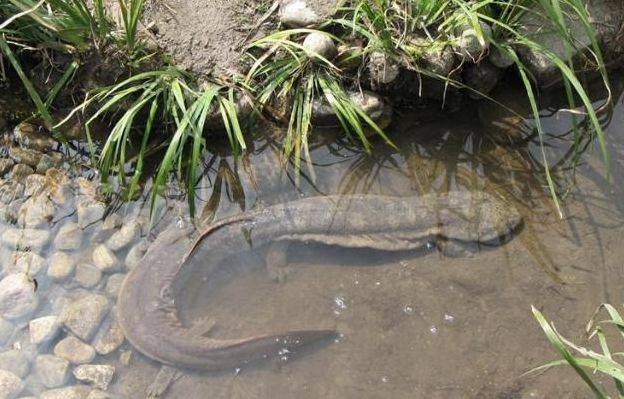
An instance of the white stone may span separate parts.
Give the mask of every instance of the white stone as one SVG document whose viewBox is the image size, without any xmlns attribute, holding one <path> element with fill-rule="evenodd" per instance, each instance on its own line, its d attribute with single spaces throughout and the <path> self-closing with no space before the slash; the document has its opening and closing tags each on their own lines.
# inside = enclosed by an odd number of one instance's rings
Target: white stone
<svg viewBox="0 0 624 399">
<path fill-rule="evenodd" d="M 333 40 L 329 35 L 319 32 L 314 32 L 308 34 L 304 40 L 302 45 L 304 49 L 308 51 L 311 58 L 315 58 L 319 56 L 331 61 L 335 57 L 337 53 L 337 49 L 335 44 Z"/>
<path fill-rule="evenodd" d="M 115 367 L 108 365 L 82 365 L 77 367 L 72 371 L 77 380 L 84 382 L 96 388 L 103 390 L 107 390 L 109 385 L 113 378 L 115 371 Z"/>
<path fill-rule="evenodd" d="M 23 390 L 25 386 L 23 382 L 19 377 L 12 373 L 4 370 L 0 370 L 0 398 L 5 399 L 13 399 L 17 397 Z"/>
<path fill-rule="evenodd" d="M 15 273 L 7 276 L 0 281 L 0 313 L 4 318 L 11 319 L 19 318 L 24 316 L 35 310 L 38 304 L 38 297 L 35 291 L 35 285 L 28 275 L 21 273 Z"/>
<path fill-rule="evenodd" d="M 71 386 L 62 388 L 50 390 L 43 392 L 39 397 L 39 399 L 86 399 L 91 392 L 92 388 L 85 386 Z"/>
<path fill-rule="evenodd" d="M 41 383 L 48 388 L 55 388 L 64 385 L 67 381 L 69 377 L 69 362 L 62 358 L 52 355 L 45 354 L 37 356 L 35 363 L 35 371 Z"/>
<path fill-rule="evenodd" d="M 117 251 L 125 247 L 137 239 L 140 231 L 138 224 L 134 221 L 125 224 L 117 231 L 107 240 L 106 245 L 109 248 L 113 251 Z"/>
<path fill-rule="evenodd" d="M 310 8 L 304 0 L 295 0 L 288 2 L 282 3 L 279 10 L 279 18 L 281 23 L 286 26 L 292 28 L 310 27 L 318 24 L 322 21 L 314 10 Z"/>
<path fill-rule="evenodd" d="M 100 281 L 102 277 L 102 272 L 96 267 L 92 265 L 88 264 L 82 264 L 77 266 L 75 271 L 74 280 L 78 285 L 84 288 L 92 288 L 96 286 Z"/>
<path fill-rule="evenodd" d="M 56 250 L 62 250 L 73 251 L 79 249 L 81 245 L 83 232 L 79 225 L 76 223 L 71 222 L 63 225 L 59 230 L 54 240 L 54 245 Z"/>
<path fill-rule="evenodd" d="M 49 260 L 49 264 L 47 274 L 53 281 L 58 282 L 62 282 L 66 280 L 71 277 L 74 272 L 75 268 L 75 263 L 74 258 L 66 253 L 62 252 L 55 252 L 50 256 Z"/>
<path fill-rule="evenodd" d="M 45 186 L 45 177 L 41 175 L 37 174 L 32 175 L 28 176 L 24 179 L 24 195 L 28 197 L 40 194 Z"/>
<path fill-rule="evenodd" d="M 14 374 L 20 378 L 24 378 L 28 373 L 30 369 L 30 362 L 27 356 L 21 350 L 11 349 L 0 353 L 0 370 L 4 370 L 10 372 Z"/>
<path fill-rule="evenodd" d="M 5 266 L 5 273 L 17 273 L 19 272 L 24 273 L 30 276 L 37 276 L 45 267 L 45 261 L 43 257 L 31 251 L 14 251 L 9 262 Z"/>
<path fill-rule="evenodd" d="M 83 203 L 78 205 L 77 210 L 78 223 L 81 228 L 85 228 L 94 223 L 102 219 L 105 213 L 106 207 L 103 203 L 99 202 L 89 202 L 87 203 Z"/>
<path fill-rule="evenodd" d="M 93 342 L 94 347 L 97 353 L 101 355 L 107 355 L 118 349 L 123 343 L 125 338 L 123 332 L 116 319 L 116 317 L 109 317 L 109 318 L 96 335 Z M 114 311 L 110 313 L 114 315 Z"/>
<path fill-rule="evenodd" d="M 114 394 L 97 389 L 94 389 L 87 397 L 86 399 L 122 399 L 122 397 Z"/>
<path fill-rule="evenodd" d="M 61 324 L 59 318 L 56 316 L 46 316 L 31 320 L 29 324 L 30 342 L 34 344 L 40 344 L 45 343 L 55 338 L 58 333 L 59 333 Z"/>
<path fill-rule="evenodd" d="M 97 294 L 90 294 L 71 303 L 63 312 L 61 318 L 65 327 L 81 339 L 85 341 L 90 341 L 108 312 L 109 308 L 109 304 L 108 300 L 105 296 Z"/>
<path fill-rule="evenodd" d="M 55 209 L 53 204 L 47 196 L 43 195 L 38 195 L 30 198 L 23 203 L 18 212 L 18 224 L 23 227 L 28 228 L 36 228 L 48 226 L 54 216 Z"/>
<path fill-rule="evenodd" d="M 121 270 L 121 264 L 115 255 L 106 245 L 100 244 L 94 248 L 92 258 L 94 265 L 104 273 L 112 273 Z"/>
<path fill-rule="evenodd" d="M 48 243 L 50 237 L 50 233 L 48 230 L 38 229 L 28 229 L 10 228 L 3 233 L 1 239 L 3 244 L 8 247 L 12 248 L 39 250 Z"/>
<path fill-rule="evenodd" d="M 72 336 L 69 336 L 58 342 L 54 348 L 54 354 L 74 364 L 81 364 L 90 363 L 94 359 L 96 354 L 94 348 L 78 339 Z"/>
<path fill-rule="evenodd" d="M 14 325 L 10 322 L 0 317 L 0 346 L 4 346 L 11 337 L 13 334 L 15 329 Z"/>
</svg>

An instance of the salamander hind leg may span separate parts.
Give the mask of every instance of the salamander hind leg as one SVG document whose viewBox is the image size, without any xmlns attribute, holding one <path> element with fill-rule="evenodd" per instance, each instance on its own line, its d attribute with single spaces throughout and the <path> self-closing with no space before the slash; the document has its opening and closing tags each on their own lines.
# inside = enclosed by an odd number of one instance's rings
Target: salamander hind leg
<svg viewBox="0 0 624 399">
<path fill-rule="evenodd" d="M 472 242 L 462 242 L 450 239 L 442 238 L 438 238 L 435 243 L 438 250 L 441 254 L 447 257 L 456 258 L 472 257 L 479 251 L 479 247 L 478 243 Z"/>
</svg>

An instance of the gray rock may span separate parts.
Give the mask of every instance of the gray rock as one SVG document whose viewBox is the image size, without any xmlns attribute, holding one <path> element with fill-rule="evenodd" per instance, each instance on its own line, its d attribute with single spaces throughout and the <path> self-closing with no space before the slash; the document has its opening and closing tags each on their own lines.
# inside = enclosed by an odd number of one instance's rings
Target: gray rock
<svg viewBox="0 0 624 399">
<path fill-rule="evenodd" d="M 304 40 L 302 45 L 312 59 L 318 58 L 319 56 L 331 61 L 337 55 L 337 49 L 333 39 L 329 35 L 319 32 L 312 32 L 307 35 Z"/>
<path fill-rule="evenodd" d="M 0 398 L 5 399 L 13 399 L 17 397 L 23 390 L 25 386 L 23 382 L 19 377 L 12 373 L 4 370 L 0 370 Z"/>
<path fill-rule="evenodd" d="M 38 397 L 41 399 L 86 399 L 91 392 L 92 388 L 85 386 L 71 386 L 62 388 L 50 390 L 44 392 Z"/>
<path fill-rule="evenodd" d="M 370 54 L 367 66 L 370 77 L 371 83 L 373 86 L 382 85 L 387 85 L 395 81 L 399 75 L 400 71 L 399 65 L 387 54 L 380 52 L 374 52 Z"/>
<path fill-rule="evenodd" d="M 16 181 L 13 180 L 9 181 L 4 181 L 0 186 L 0 202 L 5 204 L 9 204 L 13 202 L 13 201 L 22 197 L 24 192 L 24 185 Z"/>
<path fill-rule="evenodd" d="M 124 273 L 117 273 L 113 274 L 109 277 L 105 287 L 105 291 L 108 296 L 115 299 L 117 298 L 120 288 L 126 276 Z"/>
<path fill-rule="evenodd" d="M 72 336 L 67 336 L 67 337 L 58 342 L 54 348 L 54 354 L 68 361 L 73 364 L 81 364 L 90 363 L 95 357 L 96 353 L 93 347 Z"/>
<path fill-rule="evenodd" d="M 11 147 L 9 151 L 9 155 L 15 162 L 27 165 L 32 168 L 36 167 L 42 155 L 42 153 L 33 149 L 17 147 Z"/>
<path fill-rule="evenodd" d="M 12 273 L 24 273 L 32 277 L 37 276 L 46 267 L 46 263 L 43 257 L 31 251 L 14 251 L 6 265 L 4 270 L 7 274 Z"/>
<path fill-rule="evenodd" d="M 430 39 L 425 37 L 418 37 L 416 36 L 409 40 L 411 47 L 414 48 L 414 56 L 422 63 L 424 68 L 431 72 L 435 73 L 442 76 L 447 76 L 455 69 L 457 60 L 454 52 L 451 46 Z"/>
<path fill-rule="evenodd" d="M 122 397 L 118 395 L 112 394 L 108 392 L 104 392 L 104 391 L 98 389 L 94 389 L 87 397 L 86 399 L 122 399 Z"/>
<path fill-rule="evenodd" d="M 54 216 L 55 210 L 54 206 L 50 199 L 45 195 L 37 195 L 30 198 L 23 203 L 18 212 L 18 224 L 26 228 L 38 228 L 47 226 L 52 220 Z"/>
<path fill-rule="evenodd" d="M 6 345 L 7 341 L 12 337 L 15 329 L 14 325 L 10 322 L 2 318 L 0 318 L 0 346 L 2 346 Z"/>
<path fill-rule="evenodd" d="M 108 365 L 82 365 L 75 368 L 73 371 L 75 378 L 80 381 L 102 390 L 107 390 L 113 378 L 115 371 L 115 367 Z"/>
<path fill-rule="evenodd" d="M 1 158 L 0 161 L 0 176 L 3 176 L 10 171 L 14 164 L 14 161 L 8 158 Z"/>
<path fill-rule="evenodd" d="M 34 250 L 39 250 L 48 243 L 50 237 L 50 233 L 48 230 L 40 229 L 32 229 L 28 228 L 24 229 L 16 228 L 9 228 L 3 233 L 1 239 L 2 243 L 6 246 L 13 249 L 18 248 L 22 249 L 27 248 Z"/>
<path fill-rule="evenodd" d="M 108 215 L 103 222 L 101 228 L 108 231 L 110 230 L 114 230 L 119 228 L 123 225 L 123 221 L 122 217 L 118 214 L 117 213 L 113 213 L 113 214 Z"/>
<path fill-rule="evenodd" d="M 109 304 L 108 300 L 105 296 L 97 294 L 90 294 L 73 302 L 64 310 L 61 318 L 65 326 L 78 337 L 85 341 L 90 341 L 108 312 L 109 308 Z"/>
<path fill-rule="evenodd" d="M 501 69 L 505 69 L 509 67 L 515 63 L 514 59 L 508 54 L 499 48 L 493 45 L 490 50 L 488 57 L 488 61 L 493 65 Z"/>
<path fill-rule="evenodd" d="M 104 273 L 112 273 L 120 270 L 122 266 L 118 259 L 115 255 L 106 245 L 100 244 L 94 248 L 92 255 L 92 260 L 94 265 Z"/>
<path fill-rule="evenodd" d="M 0 281 L 0 314 L 7 319 L 13 319 L 20 318 L 30 313 L 35 310 L 38 304 L 38 296 L 35 290 L 35 285 L 28 275 L 21 273 L 15 273 L 7 276 Z"/>
<path fill-rule="evenodd" d="M 22 163 L 18 163 L 13 166 L 11 173 L 11 178 L 16 181 L 22 181 L 28 176 L 34 173 L 34 169 L 28 165 Z"/>
<path fill-rule="evenodd" d="M 491 27 L 483 21 L 479 21 L 480 26 L 483 34 L 483 42 L 479 40 L 476 30 L 471 25 L 467 24 L 459 26 L 455 31 L 456 37 L 453 47 L 456 53 L 464 61 L 470 61 L 475 62 L 485 54 L 489 48 L 490 44 L 490 39 L 492 35 Z"/>
<path fill-rule="evenodd" d="M 123 332 L 116 319 L 112 311 L 111 315 L 94 338 L 93 344 L 97 353 L 101 355 L 106 355 L 111 353 L 118 349 L 123 343 L 125 339 Z"/>
<path fill-rule="evenodd" d="M 84 288 L 92 288 L 96 286 L 100 281 L 102 277 L 102 272 L 96 267 L 92 265 L 88 264 L 81 264 L 76 267 L 74 278 L 74 281 L 80 286 Z"/>
<path fill-rule="evenodd" d="M 138 224 L 133 220 L 132 220 L 125 224 L 108 239 L 106 243 L 106 246 L 113 251 L 117 251 L 124 248 L 138 238 L 140 231 Z"/>
<path fill-rule="evenodd" d="M 58 282 L 62 282 L 66 280 L 73 275 L 75 268 L 75 262 L 74 258 L 66 253 L 62 252 L 55 252 L 50 256 L 49 261 L 49 265 L 47 270 L 47 274 L 53 281 Z"/>
<path fill-rule="evenodd" d="M 100 202 L 88 202 L 79 204 L 77 208 L 78 224 L 83 229 L 96 222 L 102 219 L 105 213 L 106 208 L 104 204 Z"/>
<path fill-rule="evenodd" d="M 283 2 L 279 10 L 279 19 L 282 24 L 290 28 L 296 28 L 311 27 L 320 24 L 321 19 L 317 13 L 303 0 L 296 0 L 288 2 Z"/>
<path fill-rule="evenodd" d="M 35 372 L 39 378 L 40 382 L 47 388 L 55 388 L 64 385 L 67 381 L 70 375 L 69 362 L 62 358 L 52 355 L 45 354 L 37 356 L 35 363 Z"/>
<path fill-rule="evenodd" d="M 125 264 L 127 269 L 131 270 L 135 268 L 144 255 L 150 245 L 144 239 L 142 241 L 133 246 L 128 253 L 125 259 Z"/>
<path fill-rule="evenodd" d="M 50 135 L 43 133 L 42 129 L 37 125 L 26 122 L 22 122 L 15 127 L 14 132 L 14 137 L 21 146 L 33 149 L 42 152 L 46 152 L 54 148 L 56 142 Z"/>
<path fill-rule="evenodd" d="M 370 91 L 356 92 L 349 93 L 350 99 L 354 102 L 374 121 L 380 125 L 386 124 L 392 115 L 392 111 L 391 107 L 387 106 L 380 96 Z M 326 102 L 315 101 L 313 105 L 313 122 L 315 126 L 326 127 L 338 126 L 338 120 L 332 108 Z"/>
<path fill-rule="evenodd" d="M 53 315 L 54 316 L 46 316 L 31 320 L 29 324 L 30 342 L 34 344 L 40 344 L 49 342 L 56 337 L 60 330 L 61 323 L 58 317 Z"/>
<path fill-rule="evenodd" d="M 54 153 L 50 154 L 43 154 L 40 160 L 35 169 L 37 173 L 42 174 L 46 173 L 48 170 L 59 167 L 62 163 L 62 155 L 58 153 Z"/>
<path fill-rule="evenodd" d="M 0 353 L 0 369 L 10 372 L 14 374 L 20 378 L 24 378 L 28 373 L 30 369 L 30 363 L 29 359 L 21 350 L 12 349 Z"/>
<path fill-rule="evenodd" d="M 467 65 L 463 72 L 464 83 L 469 87 L 483 94 L 488 94 L 498 83 L 502 75 L 502 71 L 486 61 L 480 62 L 482 63 Z M 469 92 L 469 95 L 473 98 L 478 99 L 483 97 L 478 94 L 479 93 Z"/>
<path fill-rule="evenodd" d="M 38 174 L 33 174 L 25 178 L 24 185 L 25 189 L 24 190 L 24 196 L 32 196 L 40 194 L 42 192 L 45 185 L 45 176 Z"/>
<path fill-rule="evenodd" d="M 77 223 L 71 222 L 67 223 L 60 228 L 54 240 L 54 245 L 56 250 L 60 250 L 73 251 L 79 249 L 81 245 L 82 241 L 83 231 Z"/>
</svg>

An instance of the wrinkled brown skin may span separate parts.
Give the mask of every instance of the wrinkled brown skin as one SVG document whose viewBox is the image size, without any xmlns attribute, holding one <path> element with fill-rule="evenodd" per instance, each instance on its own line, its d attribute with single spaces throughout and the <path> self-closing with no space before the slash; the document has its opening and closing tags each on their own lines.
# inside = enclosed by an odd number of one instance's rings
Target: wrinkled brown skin
<svg viewBox="0 0 624 399">
<path fill-rule="evenodd" d="M 117 307 L 120 324 L 129 342 L 148 357 L 175 367 L 211 370 L 233 369 L 255 360 L 277 356 L 283 349 L 294 350 L 301 346 L 335 336 L 334 330 L 300 330 L 239 339 L 217 340 L 201 336 L 182 326 L 178 319 L 174 301 L 174 293 L 192 274 L 192 267 L 186 267 L 191 258 L 195 264 L 200 259 L 204 260 L 201 270 L 214 268 L 227 257 L 250 248 L 281 241 L 305 241 L 354 248 L 369 248 L 383 250 L 406 250 L 418 248 L 438 238 L 466 243 L 499 243 L 501 237 L 509 236 L 523 221 L 515 208 L 488 194 L 481 192 L 451 192 L 444 194 L 415 197 L 389 197 L 370 195 L 357 195 L 314 197 L 272 206 L 259 211 L 252 211 L 209 225 L 196 234 L 189 229 L 183 230 L 173 227 L 159 236 L 136 268 L 130 272 L 120 291 Z"/>
</svg>

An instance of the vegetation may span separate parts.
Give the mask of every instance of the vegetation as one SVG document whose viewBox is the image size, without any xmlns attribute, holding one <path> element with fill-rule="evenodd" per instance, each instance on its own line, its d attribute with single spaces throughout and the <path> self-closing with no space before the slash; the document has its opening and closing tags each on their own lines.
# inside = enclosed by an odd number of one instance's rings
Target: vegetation
<svg viewBox="0 0 624 399">
<path fill-rule="evenodd" d="M 597 338 L 601 353 L 583 346 L 576 345 L 559 334 L 552 323 L 549 323 L 538 309 L 533 308 L 533 313 L 550 342 L 563 359 L 554 361 L 533 369 L 529 373 L 548 369 L 557 366 L 570 366 L 582 379 L 594 394 L 596 398 L 605 399 L 610 397 L 603 387 L 595 381 L 594 374 L 599 373 L 612 379 L 618 397 L 624 397 L 624 366 L 620 359 L 624 353 L 612 352 L 612 345 L 608 341 L 606 333 L 607 327 L 612 327 L 624 339 L 624 320 L 616 309 L 608 304 L 603 304 L 598 308 L 588 324 L 586 330 L 588 341 Z M 608 319 L 596 322 L 596 317 L 604 310 L 609 315 Z"/>
<path fill-rule="evenodd" d="M 559 209 L 557 191 L 544 147 L 545 133 L 538 116 L 537 94 L 529 68 L 523 64 L 517 52 L 520 47 L 533 48 L 545 55 L 559 70 L 568 97 L 569 109 L 587 115 L 573 131 L 572 146 L 579 154 L 595 137 L 599 141 L 605 160 L 610 163 L 597 113 L 576 74 L 574 64 L 541 45 L 522 29 L 521 19 L 528 15 L 553 28 L 572 52 L 579 44 L 567 25 L 569 18 L 580 20 L 592 45 L 583 63 L 590 63 L 599 70 L 608 89 L 607 75 L 589 18 L 581 0 L 348 0 L 333 18 L 315 30 L 295 29 L 273 33 L 247 46 L 251 66 L 245 77 L 230 77 L 227 82 L 208 77 L 208 84 L 200 85 L 197 79 L 172 67 L 164 55 L 148 53 L 142 39 L 140 20 L 145 0 L 118 0 L 122 24 L 117 30 L 101 0 L 58 0 L 7 0 L 0 5 L 0 49 L 21 80 L 47 127 L 62 139 L 59 129 L 74 116 L 86 113 L 88 138 L 93 158 L 106 180 L 115 175 L 130 197 L 135 193 L 143 176 L 146 157 L 162 148 L 164 153 L 155 173 L 153 196 L 157 196 L 172 175 L 186 182 L 191 206 L 200 154 L 207 144 L 204 133 L 208 130 L 224 130 L 235 152 L 245 151 L 245 132 L 239 121 L 237 103 L 246 96 L 253 99 L 258 108 L 278 118 L 282 113 L 287 130 L 283 143 L 284 159 L 292 159 L 297 173 L 304 158 L 313 174 L 308 142 L 314 121 L 313 110 L 316 103 L 326 103 L 331 107 L 344 131 L 358 140 L 367 152 L 371 147 L 367 133 L 377 133 L 387 144 L 392 145 L 377 122 L 371 119 L 348 93 L 370 86 L 365 66 L 373 54 L 382 54 L 389 62 L 415 74 L 419 78 L 438 79 L 449 87 L 479 92 L 459 81 L 456 71 L 442 73 L 426 62 L 427 52 L 457 44 L 466 29 L 471 29 L 483 51 L 471 55 L 467 63 L 484 59 L 488 49 L 503 54 L 510 59 L 523 83 L 535 117 L 534 127 L 540 137 L 545 175 L 553 198 Z M 54 101 L 72 81 L 92 52 L 121 58 L 128 69 L 112 84 L 87 92 L 84 100 L 68 115 L 57 116 Z M 44 93 L 21 66 L 34 60 L 51 60 L 59 53 L 72 57 L 71 63 L 51 62 L 47 67 L 58 72 L 58 83 Z M 306 48 L 302 42 L 311 32 L 326 35 L 340 45 L 337 57 L 329 59 Z M 91 126 L 97 119 L 109 121 L 113 126 L 103 145 L 96 145 L 90 133 Z M 218 115 L 223 123 L 205 123 Z"/>
</svg>

